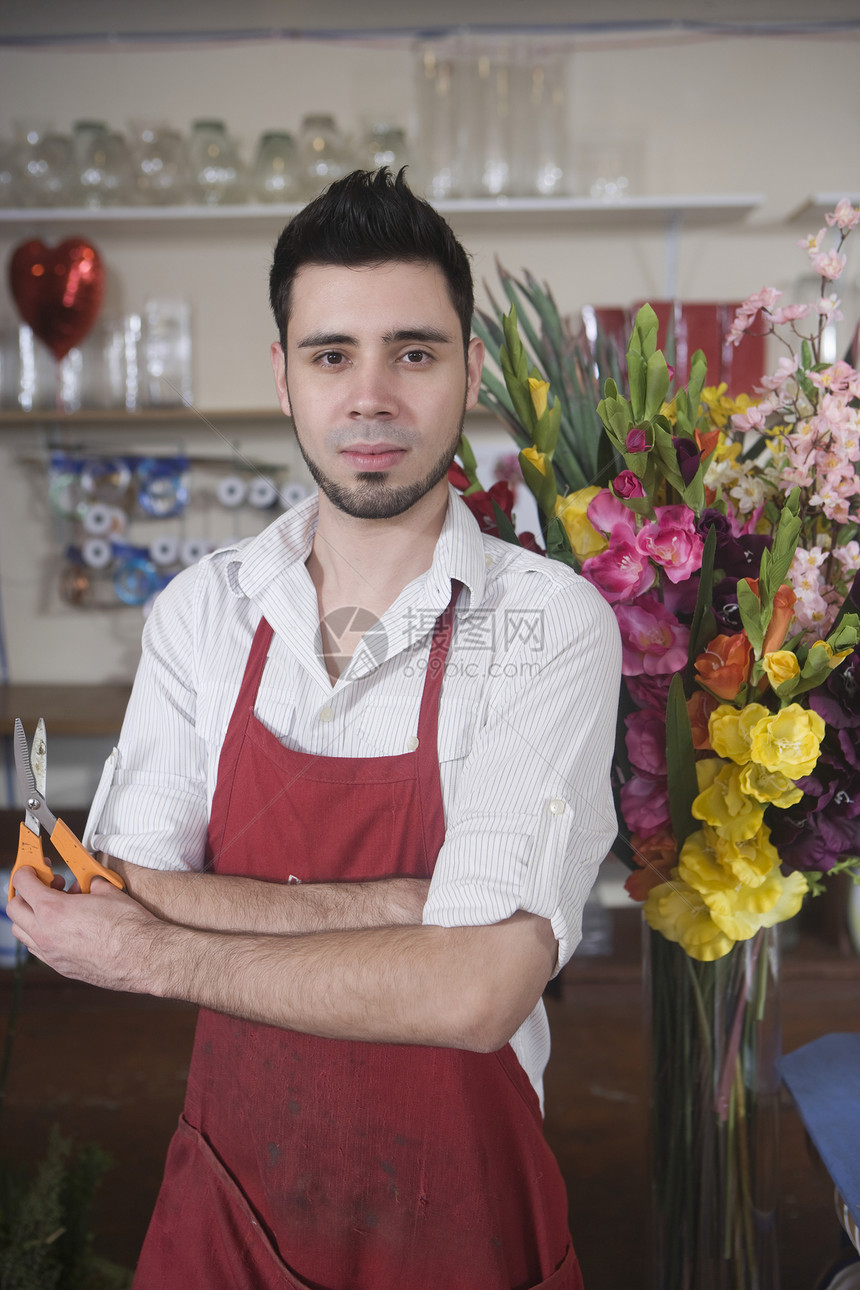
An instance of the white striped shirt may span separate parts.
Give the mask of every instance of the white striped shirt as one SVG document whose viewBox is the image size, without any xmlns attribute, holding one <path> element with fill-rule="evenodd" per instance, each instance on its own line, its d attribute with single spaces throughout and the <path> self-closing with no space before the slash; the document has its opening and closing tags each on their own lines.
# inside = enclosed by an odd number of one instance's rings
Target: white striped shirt
<svg viewBox="0 0 860 1290">
<path fill-rule="evenodd" d="M 454 489 L 430 570 L 408 584 L 372 630 L 366 633 L 333 687 L 320 652 L 317 595 L 306 567 L 317 525 L 317 496 L 284 514 L 258 536 L 217 552 L 178 576 L 160 595 L 144 629 L 142 657 L 119 742 L 105 768 L 85 834 L 88 845 L 138 865 L 164 869 L 202 869 L 207 825 L 222 747 L 257 624 L 263 614 L 275 631 L 257 698 L 256 715 L 284 744 L 299 751 L 335 757 L 393 756 L 415 748 L 419 709 L 433 626 L 450 599 L 452 578 L 463 582 L 439 705 L 438 751 L 446 829 L 424 912 L 424 923 L 446 927 L 495 924 L 522 908 L 551 920 L 563 966 L 580 940 L 583 905 L 616 832 L 609 777 L 620 672 L 620 641 L 613 613 L 593 586 L 562 565 L 485 535 Z M 550 1045 L 545 1011 L 540 1003 L 514 1037 L 513 1048 L 539 1094 Z"/>
</svg>

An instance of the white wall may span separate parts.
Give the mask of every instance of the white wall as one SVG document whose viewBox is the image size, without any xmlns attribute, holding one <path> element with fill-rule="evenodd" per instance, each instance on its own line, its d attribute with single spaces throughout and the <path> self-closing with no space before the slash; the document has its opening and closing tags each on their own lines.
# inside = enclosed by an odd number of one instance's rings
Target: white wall
<svg viewBox="0 0 860 1290">
<path fill-rule="evenodd" d="M 762 193 L 764 206 L 745 223 L 689 232 L 682 239 L 677 269 L 678 293 L 689 299 L 739 299 L 766 283 L 789 289 L 806 264 L 795 240 L 819 221 L 786 224 L 786 216 L 814 191 L 859 192 L 860 85 L 857 37 L 850 32 L 836 37 L 657 40 L 641 44 L 613 37 L 573 46 L 569 61 L 571 136 L 580 141 L 603 129 L 621 130 L 639 142 L 642 191 L 653 194 Z M 156 119 L 186 130 L 194 117 L 223 116 L 248 153 L 263 128 L 296 128 L 304 111 L 329 110 L 350 127 L 380 115 L 412 121 L 412 59 L 407 50 L 280 42 L 205 48 L 0 49 L 0 135 L 9 135 L 16 120 L 37 117 L 67 130 L 78 117 L 101 117 L 121 129 L 133 118 Z M 109 268 L 111 305 L 122 310 L 137 307 L 147 295 L 180 291 L 194 301 L 195 401 L 205 409 L 274 407 L 267 353 L 273 330 L 266 303 L 266 276 L 272 236 L 242 233 L 134 236 L 104 230 L 95 239 Z M 57 562 L 56 542 L 44 498 L 43 437 L 30 430 L 0 430 L 0 579 L 12 681 L 84 682 L 131 678 L 137 657 L 141 618 L 136 609 L 85 613 L 61 605 L 53 589 Z M 565 312 L 589 303 L 621 303 L 664 294 L 665 244 L 660 231 L 632 228 L 611 232 L 535 227 L 530 230 L 469 230 L 462 235 L 473 255 L 476 279 L 494 279 L 493 256 L 515 271 L 525 265 L 550 284 Z M 230 427 L 230 436 L 247 455 L 291 460 L 287 427 L 276 423 L 270 429 Z M 191 452 L 222 452 L 204 427 L 182 432 Z M 18 228 L 0 246 L 3 258 L 26 231 Z M 0 313 L 12 314 L 11 303 L 0 296 Z"/>
</svg>

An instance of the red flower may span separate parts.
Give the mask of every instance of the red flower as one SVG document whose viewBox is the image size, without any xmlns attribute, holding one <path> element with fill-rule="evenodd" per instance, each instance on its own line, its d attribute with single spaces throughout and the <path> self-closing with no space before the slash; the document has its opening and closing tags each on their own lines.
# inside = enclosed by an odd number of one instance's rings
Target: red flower
<svg viewBox="0 0 860 1290">
<path fill-rule="evenodd" d="M 656 833 L 646 838 L 636 833 L 632 834 L 631 839 L 634 860 L 637 866 L 629 875 L 625 883 L 625 889 L 634 900 L 644 901 L 651 889 L 670 880 L 671 869 L 677 864 L 677 848 L 674 837 L 669 829 L 662 829 Z"/>
<path fill-rule="evenodd" d="M 463 500 L 475 516 L 484 532 L 499 536 L 499 532 L 493 506 L 494 501 L 510 521 L 511 521 L 515 494 L 505 481 L 499 481 L 491 486 L 490 490 L 475 492 L 464 496 Z"/>
<path fill-rule="evenodd" d="M 718 699 L 713 695 L 701 690 L 696 690 L 686 703 L 690 721 L 694 748 L 698 750 L 710 750 L 711 746 L 709 738 L 708 721 L 710 714 L 715 710 L 719 703 Z"/>
</svg>

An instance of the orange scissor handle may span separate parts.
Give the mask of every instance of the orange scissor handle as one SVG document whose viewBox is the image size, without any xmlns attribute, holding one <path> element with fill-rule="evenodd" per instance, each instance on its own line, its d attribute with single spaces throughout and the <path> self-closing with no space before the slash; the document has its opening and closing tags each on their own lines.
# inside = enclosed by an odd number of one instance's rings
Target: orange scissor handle
<svg viewBox="0 0 860 1290">
<path fill-rule="evenodd" d="M 19 828 L 19 840 L 16 860 L 10 876 L 9 887 L 9 899 L 11 900 L 15 892 L 14 880 L 15 874 L 22 867 L 32 867 L 41 881 L 47 886 L 51 885 L 53 878 L 53 873 L 43 854 L 40 838 L 22 821 Z"/>
<path fill-rule="evenodd" d="M 107 869 L 86 850 L 72 831 L 62 820 L 58 819 L 50 837 L 52 843 L 71 869 L 84 893 L 89 892 L 92 880 L 97 877 L 104 879 L 120 890 L 124 890 L 125 884 L 118 874 Z"/>
</svg>

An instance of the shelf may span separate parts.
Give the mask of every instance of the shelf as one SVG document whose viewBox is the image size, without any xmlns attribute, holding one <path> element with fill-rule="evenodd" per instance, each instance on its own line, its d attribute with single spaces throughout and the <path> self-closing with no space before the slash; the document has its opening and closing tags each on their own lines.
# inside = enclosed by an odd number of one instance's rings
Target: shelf
<svg viewBox="0 0 860 1290">
<path fill-rule="evenodd" d="M 170 408 L 151 408 L 130 412 L 123 409 L 93 409 L 61 414 L 49 409 L 26 412 L 6 411 L 0 413 L 0 430 L 50 425 L 103 428 L 121 426 L 127 429 L 142 427 L 184 425 L 212 422 L 222 423 L 262 424 L 288 421 L 280 409 L 235 409 L 201 410 L 185 407 Z"/>
<path fill-rule="evenodd" d="M 762 194 L 745 195 L 639 196 L 612 203 L 586 197 L 469 199 L 439 201 L 435 207 L 459 228 L 477 229 L 485 226 L 491 229 L 528 226 L 555 230 L 583 228 L 627 229 L 634 227 L 665 229 L 679 225 L 701 227 L 740 221 L 764 203 Z M 204 231 L 215 237 L 227 234 L 276 234 L 285 223 L 302 208 L 300 204 L 280 205 L 244 205 L 196 207 L 0 209 L 0 228 L 15 234 L 31 231 L 112 233 L 137 236 L 169 233 L 198 236 Z"/>
<path fill-rule="evenodd" d="M 843 192 L 821 192 L 810 195 L 787 216 L 787 222 L 795 223 L 801 220 L 812 220 L 821 224 L 826 214 L 833 211 L 838 201 L 847 196 L 853 205 L 860 205 L 860 194 L 856 193 L 852 194 Z"/>
<path fill-rule="evenodd" d="M 92 685 L 34 684 L 0 685 L 0 735 L 12 735 L 16 716 L 21 719 L 29 736 L 32 732 L 39 718 L 43 716 L 49 735 L 94 736 L 109 736 L 118 735 L 131 691 L 130 683 Z"/>
</svg>

